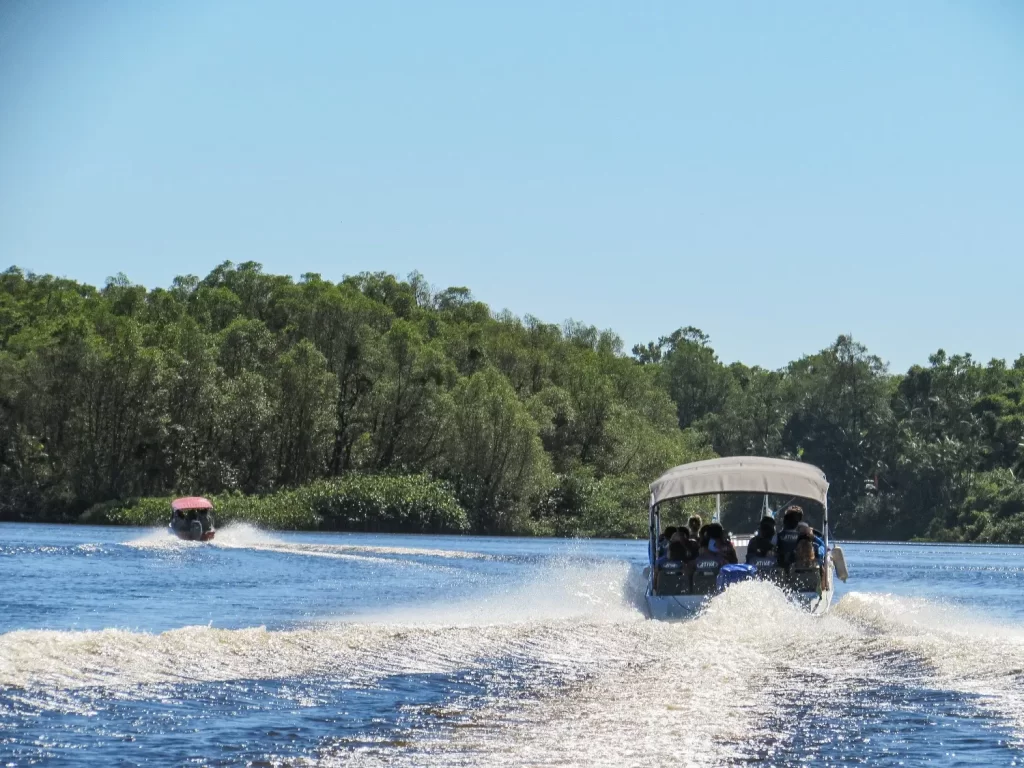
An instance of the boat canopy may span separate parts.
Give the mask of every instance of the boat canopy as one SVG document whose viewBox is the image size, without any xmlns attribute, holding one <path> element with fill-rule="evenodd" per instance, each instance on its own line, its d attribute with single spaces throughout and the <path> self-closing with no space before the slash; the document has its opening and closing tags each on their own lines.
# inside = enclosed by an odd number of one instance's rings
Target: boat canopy
<svg viewBox="0 0 1024 768">
<path fill-rule="evenodd" d="M 197 510 L 208 510 L 213 509 L 213 505 L 208 499 L 201 497 L 186 497 L 173 500 L 171 504 L 172 510 L 176 511 Z"/>
<path fill-rule="evenodd" d="M 823 472 L 812 465 L 790 460 L 745 456 L 714 459 L 682 465 L 669 470 L 650 485 L 652 506 L 669 500 L 687 497 L 728 493 L 756 493 L 798 497 L 826 504 L 828 483 Z"/>
</svg>

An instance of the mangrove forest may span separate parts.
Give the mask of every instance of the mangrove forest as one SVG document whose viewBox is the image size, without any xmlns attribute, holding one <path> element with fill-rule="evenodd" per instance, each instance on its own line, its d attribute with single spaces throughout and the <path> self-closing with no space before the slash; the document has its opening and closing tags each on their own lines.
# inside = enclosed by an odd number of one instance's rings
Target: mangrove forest
<svg viewBox="0 0 1024 768">
<path fill-rule="evenodd" d="M 848 335 L 775 371 L 719 360 L 708 335 L 687 326 L 628 351 L 615 333 L 570 320 L 560 325 L 489 309 L 465 288 L 434 289 L 416 272 L 404 280 L 387 273 L 363 273 L 333 282 L 315 274 L 291 277 L 266 274 L 258 263 L 223 263 L 204 278 L 183 275 L 166 288 L 147 289 L 119 275 L 100 287 L 11 268 L 0 274 L 0 520 L 153 524 L 166 520 L 168 497 L 193 493 L 213 497 L 221 520 L 240 519 L 276 528 L 593 536 L 644 536 L 646 485 L 669 466 L 718 455 L 753 454 L 805 460 L 823 469 L 831 483 L 832 515 L 839 538 L 1024 542 L 1024 360 L 979 362 L 966 353 L 935 352 L 925 363 L 897 373 Z"/>
</svg>

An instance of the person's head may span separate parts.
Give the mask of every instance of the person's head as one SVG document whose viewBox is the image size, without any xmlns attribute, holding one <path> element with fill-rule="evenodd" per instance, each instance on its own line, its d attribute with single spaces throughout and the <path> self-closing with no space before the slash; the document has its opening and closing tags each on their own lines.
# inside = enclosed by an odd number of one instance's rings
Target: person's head
<svg viewBox="0 0 1024 768">
<path fill-rule="evenodd" d="M 812 535 L 812 529 L 810 525 L 806 522 L 801 521 L 797 524 L 796 529 L 798 533 L 801 537 L 805 537 L 810 538 Z"/>
<path fill-rule="evenodd" d="M 786 510 L 783 517 L 783 527 L 791 529 L 796 527 L 803 519 L 803 511 L 801 507 L 794 505 L 790 505 Z"/>
<path fill-rule="evenodd" d="M 675 542 L 683 544 L 687 541 L 688 535 L 685 529 L 680 529 L 675 531 L 669 539 L 670 543 Z"/>
<path fill-rule="evenodd" d="M 762 518 L 759 524 L 759 534 L 765 537 L 770 537 L 775 534 L 776 524 L 774 518 L 766 516 Z"/>
<path fill-rule="evenodd" d="M 682 561 L 685 559 L 686 549 L 682 541 L 674 539 L 669 543 L 668 554 L 668 559 L 671 561 Z"/>
<path fill-rule="evenodd" d="M 709 539 L 709 532 L 710 524 L 708 525 L 704 525 L 700 527 L 697 537 L 700 546 L 706 546 Z"/>
<path fill-rule="evenodd" d="M 703 521 L 701 517 L 695 514 L 689 517 L 688 522 L 688 527 L 691 533 L 696 536 L 701 530 Z"/>
<path fill-rule="evenodd" d="M 725 539 L 725 532 L 723 526 L 718 523 L 711 523 L 705 527 L 707 534 L 709 540 L 721 541 Z"/>
<path fill-rule="evenodd" d="M 674 526 L 667 526 L 664 530 L 663 534 L 666 539 L 671 539 L 672 536 L 677 532 L 678 528 Z"/>
</svg>

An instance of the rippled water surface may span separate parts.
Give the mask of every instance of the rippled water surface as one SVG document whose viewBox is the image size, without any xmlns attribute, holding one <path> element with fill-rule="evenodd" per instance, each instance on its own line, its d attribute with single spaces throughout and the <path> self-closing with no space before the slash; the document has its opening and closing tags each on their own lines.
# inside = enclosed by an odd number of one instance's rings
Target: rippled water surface
<svg viewBox="0 0 1024 768">
<path fill-rule="evenodd" d="M 767 584 L 740 584 L 714 600 L 702 616 L 676 625 L 647 621 L 639 609 L 644 542 L 264 533 L 244 526 L 222 529 L 213 545 L 181 542 L 158 530 L 0 524 L 0 765 L 598 766 L 841 765 L 1024 765 L 1024 548 L 846 544 L 851 578 L 826 618 L 807 617 Z"/>
</svg>

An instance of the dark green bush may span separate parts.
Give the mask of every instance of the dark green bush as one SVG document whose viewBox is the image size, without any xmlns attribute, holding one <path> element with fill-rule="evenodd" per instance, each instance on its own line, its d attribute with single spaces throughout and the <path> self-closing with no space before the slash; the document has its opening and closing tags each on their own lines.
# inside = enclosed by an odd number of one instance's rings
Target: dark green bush
<svg viewBox="0 0 1024 768">
<path fill-rule="evenodd" d="M 229 494 L 211 496 L 218 526 L 233 522 L 244 522 L 269 529 L 457 533 L 468 531 L 468 517 L 446 484 L 424 475 L 395 476 L 351 474 L 334 479 L 317 481 L 308 485 L 260 496 Z M 124 502 L 109 502 L 92 507 L 81 517 L 81 522 L 144 526 L 163 525 L 169 521 L 171 497 L 137 499 Z"/>
</svg>

